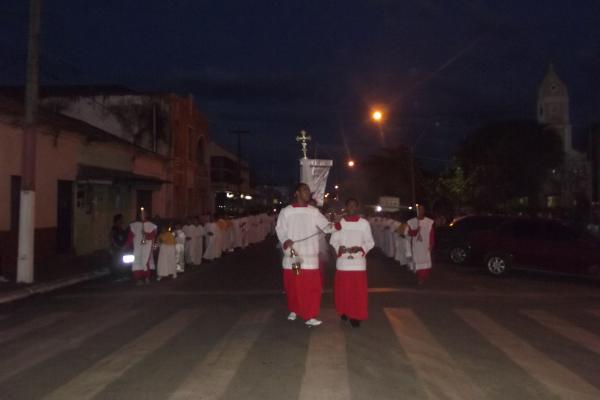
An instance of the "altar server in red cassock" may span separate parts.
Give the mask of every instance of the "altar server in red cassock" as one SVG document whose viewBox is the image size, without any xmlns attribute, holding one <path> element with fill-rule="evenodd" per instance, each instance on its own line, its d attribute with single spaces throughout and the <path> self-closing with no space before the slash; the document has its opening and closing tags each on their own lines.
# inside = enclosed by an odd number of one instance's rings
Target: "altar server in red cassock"
<svg viewBox="0 0 600 400">
<path fill-rule="evenodd" d="M 128 247 L 133 248 L 134 256 L 134 261 L 132 266 L 133 276 L 136 284 L 149 283 L 152 272 L 155 268 L 153 253 L 154 242 L 157 236 L 157 226 L 151 222 L 146 220 L 143 206 L 139 211 L 138 217 L 136 221 L 130 224 L 130 229 L 127 242 Z"/>
<path fill-rule="evenodd" d="M 366 254 L 375 246 L 369 222 L 358 215 L 359 205 L 357 199 L 349 199 L 346 203 L 347 214 L 336 226 L 337 230 L 332 233 L 330 242 L 337 254 L 336 271 L 334 287 L 334 294 L 336 311 L 344 321 L 348 319 L 353 327 L 361 326 L 359 322 L 368 318 L 368 290 L 366 266 Z"/>
<path fill-rule="evenodd" d="M 293 321 L 298 317 L 302 318 L 309 327 L 319 325 L 323 322 L 317 319 L 320 309 L 322 283 L 319 271 L 319 237 L 324 231 L 329 232 L 332 228 L 332 224 L 320 213 L 318 209 L 308 204 L 311 197 L 310 189 L 306 184 L 302 183 L 295 188 L 295 203 L 282 209 L 277 220 L 276 232 L 284 253 L 283 262 L 283 278 L 289 312 L 288 319 Z M 292 264 L 301 258 L 301 267 L 299 271 L 292 270 Z"/>
<path fill-rule="evenodd" d="M 410 219 L 407 223 L 407 231 L 408 235 L 411 239 L 411 248 L 412 258 L 409 264 L 411 268 L 416 273 L 418 284 L 423 285 L 429 277 L 432 266 L 432 262 L 431 253 L 435 244 L 434 225 L 434 221 L 425 216 L 425 207 L 422 205 L 417 205 L 417 217 Z"/>
</svg>

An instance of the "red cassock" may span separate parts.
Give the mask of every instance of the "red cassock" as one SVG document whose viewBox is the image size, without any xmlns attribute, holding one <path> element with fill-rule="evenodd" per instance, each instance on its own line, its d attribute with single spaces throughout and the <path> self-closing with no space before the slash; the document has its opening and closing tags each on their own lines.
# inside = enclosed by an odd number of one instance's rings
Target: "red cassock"
<svg viewBox="0 0 600 400">
<path fill-rule="evenodd" d="M 291 254 L 291 248 L 284 248 L 283 267 L 283 278 L 289 311 L 295 313 L 301 318 L 305 320 L 317 317 L 319 313 L 322 289 L 322 281 L 319 266 L 319 238 L 320 230 L 329 230 L 329 223 L 316 207 L 308 206 L 289 205 L 280 212 L 277 222 L 276 232 L 282 246 L 288 240 L 294 241 L 292 247 L 296 253 L 302 260 L 300 274 L 296 275 L 292 269 L 293 258 Z"/>
<path fill-rule="evenodd" d="M 284 289 L 286 293 L 288 309 L 290 312 L 294 312 L 301 318 L 305 320 L 317 317 L 320 311 L 320 304 L 322 289 L 321 275 L 319 269 L 302 269 L 300 275 L 296 275 L 291 269 L 283 269 L 283 275 Z"/>
<path fill-rule="evenodd" d="M 368 294 L 367 271 L 343 271 L 337 270 L 335 275 L 334 292 L 335 305 L 338 315 L 346 315 L 349 319 L 364 320 L 368 319 Z"/>
<path fill-rule="evenodd" d="M 332 234 L 330 241 L 337 253 L 336 272 L 334 286 L 334 295 L 336 310 L 339 315 L 344 315 L 351 319 L 364 320 L 368 318 L 368 286 L 366 266 L 366 254 L 373 248 L 374 243 L 369 222 L 357 216 L 343 218 L 338 227 L 340 229 Z"/>
</svg>

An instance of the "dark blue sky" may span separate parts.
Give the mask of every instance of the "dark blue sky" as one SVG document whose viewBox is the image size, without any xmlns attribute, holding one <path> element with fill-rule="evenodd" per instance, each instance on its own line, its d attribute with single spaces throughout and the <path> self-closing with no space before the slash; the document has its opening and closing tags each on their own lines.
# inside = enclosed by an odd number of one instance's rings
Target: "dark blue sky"
<svg viewBox="0 0 600 400">
<path fill-rule="evenodd" d="M 600 118 L 600 0 L 556 1 L 441 0 L 299 1 L 105 0 L 101 1 L 45 0 L 42 25 L 42 70 L 45 84 L 120 84 L 143 90 L 167 90 L 194 94 L 200 108 L 209 116 L 212 137 L 234 149 L 235 138 L 227 134 L 228 129 L 249 128 L 253 133 L 243 140 L 243 150 L 262 181 L 288 182 L 296 178 L 298 149 L 294 138 L 300 129 L 307 129 L 318 144 L 318 156 L 342 160 L 347 151 L 359 159 L 378 147 L 377 131 L 367 117 L 372 104 L 386 105 L 390 116 L 385 125 L 387 144 L 412 143 L 424 132 L 416 150 L 423 158 L 448 159 L 462 136 L 488 120 L 534 116 L 538 86 L 551 60 L 570 90 L 573 123 L 580 138 L 591 121 Z M 0 84 L 24 83 L 27 23 L 27 1 L 4 0 L 0 17 Z M 430 166 L 443 166 L 443 162 L 428 160 Z"/>
</svg>

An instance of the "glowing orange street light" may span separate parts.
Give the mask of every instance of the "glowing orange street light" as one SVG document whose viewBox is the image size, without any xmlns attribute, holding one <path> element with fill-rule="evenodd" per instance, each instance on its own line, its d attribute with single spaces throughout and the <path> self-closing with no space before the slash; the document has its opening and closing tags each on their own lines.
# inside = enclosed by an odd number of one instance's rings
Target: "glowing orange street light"
<svg viewBox="0 0 600 400">
<path fill-rule="evenodd" d="M 379 131 L 380 136 L 381 138 L 381 142 L 382 146 L 385 146 L 385 138 L 382 125 L 383 125 L 383 120 L 384 116 L 382 111 L 380 110 L 374 110 L 371 115 L 372 120 L 377 124 Z"/>
<path fill-rule="evenodd" d="M 349 160 L 347 163 L 348 167 L 352 167 L 351 168 L 355 166 L 355 162 L 353 160 Z"/>
</svg>

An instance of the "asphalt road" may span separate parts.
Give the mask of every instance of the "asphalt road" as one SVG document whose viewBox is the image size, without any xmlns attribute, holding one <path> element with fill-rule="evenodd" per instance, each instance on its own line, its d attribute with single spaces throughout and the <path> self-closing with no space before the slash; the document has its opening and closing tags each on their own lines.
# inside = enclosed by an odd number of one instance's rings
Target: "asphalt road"
<svg viewBox="0 0 600 400">
<path fill-rule="evenodd" d="M 0 307 L 0 399 L 432 399 L 600 399 L 600 283 L 579 279 L 518 273 L 499 279 L 472 268 L 457 268 L 438 261 L 429 282 L 423 287 L 416 286 L 413 275 L 375 250 L 369 256 L 370 316 L 358 330 L 340 321 L 334 311 L 331 287 L 333 269 L 327 269 L 321 315 L 324 325 L 308 329 L 301 321 L 287 322 L 278 255 L 271 240 L 188 271 L 175 281 L 164 281 L 141 287 L 107 281 L 97 281 Z"/>
</svg>

